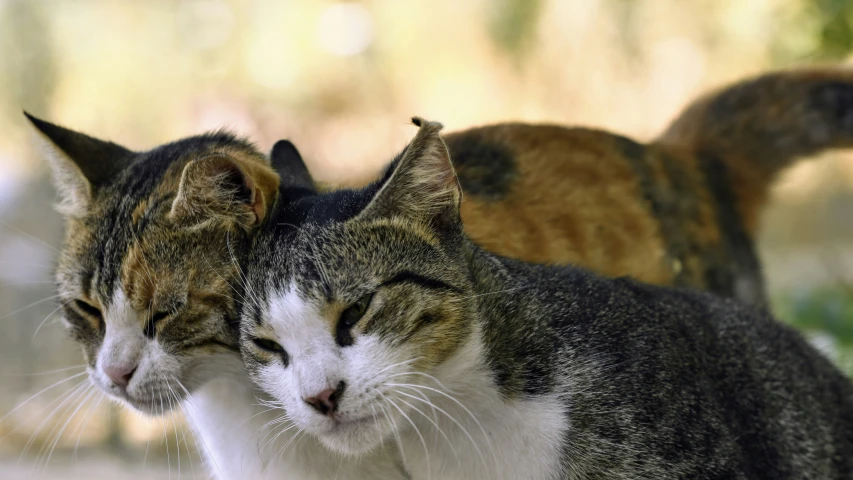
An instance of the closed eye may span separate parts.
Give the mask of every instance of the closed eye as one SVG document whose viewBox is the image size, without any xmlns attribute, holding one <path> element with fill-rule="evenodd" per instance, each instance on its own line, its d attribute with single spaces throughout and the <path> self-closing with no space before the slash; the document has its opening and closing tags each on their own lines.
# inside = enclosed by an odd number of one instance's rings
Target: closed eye
<svg viewBox="0 0 853 480">
<path fill-rule="evenodd" d="M 96 307 L 84 301 L 77 299 L 76 298 L 73 302 L 75 308 L 79 311 L 95 319 L 101 320 L 102 316 L 101 311 Z"/>
<path fill-rule="evenodd" d="M 151 322 L 155 325 L 159 322 L 168 317 L 171 313 L 170 311 L 162 311 L 155 313 L 151 318 Z"/>
<path fill-rule="evenodd" d="M 267 339 L 259 338 L 255 338 L 251 341 L 260 349 L 272 353 L 279 354 L 285 352 L 284 348 L 278 343 L 274 341 Z"/>
<path fill-rule="evenodd" d="M 354 340 L 351 333 L 352 327 L 361 320 L 367 311 L 373 297 L 373 293 L 369 293 L 358 299 L 355 303 L 351 305 L 342 312 L 336 328 L 336 342 L 343 347 L 352 345 Z"/>
<path fill-rule="evenodd" d="M 156 325 L 171 316 L 176 314 L 183 308 L 183 304 L 180 304 L 169 309 L 157 311 L 149 317 L 143 332 L 146 337 L 153 338 L 156 332 Z"/>
<path fill-rule="evenodd" d="M 98 308 L 83 300 L 76 299 L 66 304 L 66 318 L 74 323 L 79 325 L 81 321 L 97 330 L 104 331 L 105 325 L 102 313 Z"/>
</svg>

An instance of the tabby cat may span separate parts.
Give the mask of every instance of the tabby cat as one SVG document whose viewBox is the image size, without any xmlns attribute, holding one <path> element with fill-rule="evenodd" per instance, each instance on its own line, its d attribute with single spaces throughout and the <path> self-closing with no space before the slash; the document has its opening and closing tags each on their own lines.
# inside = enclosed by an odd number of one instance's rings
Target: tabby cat
<svg viewBox="0 0 853 480">
<path fill-rule="evenodd" d="M 243 307 L 241 346 L 250 373 L 257 385 L 277 400 L 297 429 L 317 438 L 330 449 L 348 455 L 376 454 L 396 442 L 411 479 L 480 480 L 627 478 L 684 479 L 853 479 L 853 384 L 792 329 L 740 303 L 700 292 L 652 286 L 624 278 L 609 280 L 576 267 L 543 266 L 500 257 L 481 249 L 464 234 L 459 210 L 462 195 L 437 123 L 415 119 L 421 129 L 384 181 L 347 197 L 366 206 L 355 212 L 336 195 L 304 198 L 281 210 L 262 232 L 249 262 L 248 285 L 255 296 Z M 292 223 L 300 210 L 310 211 L 304 222 Z"/>
<path fill-rule="evenodd" d="M 42 143 L 61 197 L 60 208 L 66 219 L 66 234 L 56 273 L 64 321 L 85 354 L 92 381 L 113 398 L 152 416 L 182 402 L 199 434 L 213 472 L 222 478 L 260 477 L 280 445 L 262 440 L 271 414 L 259 414 L 254 391 L 238 357 L 237 314 L 244 296 L 241 268 L 259 227 L 267 222 L 274 205 L 290 203 L 313 193 L 312 180 L 293 145 L 279 141 L 268 160 L 246 141 L 221 132 L 184 139 L 140 153 L 29 116 Z M 466 195 L 460 209 L 469 235 L 493 252 L 533 261 L 572 262 L 608 275 L 630 275 L 649 282 L 703 287 L 723 294 L 762 301 L 763 291 L 752 240 L 767 188 L 776 172 L 804 155 L 850 144 L 853 113 L 853 76 L 842 69 L 780 72 L 729 87 L 693 105 L 659 141 L 647 146 L 602 131 L 516 124 L 478 128 L 446 136 Z"/>
</svg>

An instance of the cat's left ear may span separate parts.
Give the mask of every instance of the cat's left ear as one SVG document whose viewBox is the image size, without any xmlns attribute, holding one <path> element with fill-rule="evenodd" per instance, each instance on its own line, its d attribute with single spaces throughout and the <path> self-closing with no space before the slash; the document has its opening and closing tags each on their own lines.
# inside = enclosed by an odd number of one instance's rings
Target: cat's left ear
<svg viewBox="0 0 853 480">
<path fill-rule="evenodd" d="M 462 192 L 452 165 L 449 152 L 439 133 L 443 127 L 441 123 L 427 121 L 415 116 L 412 122 L 421 128 L 401 156 L 391 168 L 390 175 L 371 201 L 358 217 L 362 219 L 389 217 L 400 217 L 433 225 L 445 224 L 449 221 L 454 223 L 458 221 Z"/>
<path fill-rule="evenodd" d="M 23 112 L 32 125 L 37 140 L 50 167 L 54 183 L 62 199 L 57 209 L 68 217 L 81 216 L 85 214 L 98 190 L 112 182 L 119 173 L 133 161 L 135 153 L 115 143 L 105 141 L 56 125 Z"/>
</svg>

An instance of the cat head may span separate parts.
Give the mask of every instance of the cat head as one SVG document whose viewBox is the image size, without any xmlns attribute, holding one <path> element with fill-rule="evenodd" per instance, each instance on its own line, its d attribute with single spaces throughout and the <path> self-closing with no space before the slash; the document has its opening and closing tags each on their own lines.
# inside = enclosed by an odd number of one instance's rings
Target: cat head
<svg viewBox="0 0 853 480">
<path fill-rule="evenodd" d="M 40 141 L 60 195 L 59 209 L 66 219 L 66 233 L 58 261 L 56 277 L 63 320 L 74 339 L 82 346 L 92 381 L 106 393 L 140 411 L 152 414 L 163 412 L 217 373 L 217 359 L 233 363 L 238 348 L 236 322 L 242 287 L 240 266 L 253 237 L 277 198 L 280 177 L 250 143 L 221 132 L 187 138 L 141 153 L 28 116 Z M 299 155 L 287 141 L 277 145 L 277 166 L 288 169 Z M 300 169 L 288 181 L 305 180 Z"/>
<path fill-rule="evenodd" d="M 428 409 L 420 398 L 450 364 L 463 353 L 475 327 L 468 300 L 472 289 L 459 211 L 461 193 L 446 147 L 439 135 L 441 124 L 413 119 L 421 128 L 413 141 L 392 165 L 383 181 L 362 191 L 364 207 L 348 219 L 310 217 L 287 232 L 262 233 L 250 260 L 249 284 L 258 301 L 247 303 L 241 315 L 241 349 L 253 380 L 276 400 L 292 421 L 336 451 L 352 454 L 363 453 L 379 445 L 419 409 Z M 341 202 L 341 197 L 319 195 L 314 202 Z M 357 193 L 345 198 L 347 205 L 359 202 Z M 319 207 L 314 212 L 327 212 L 335 209 Z"/>
</svg>

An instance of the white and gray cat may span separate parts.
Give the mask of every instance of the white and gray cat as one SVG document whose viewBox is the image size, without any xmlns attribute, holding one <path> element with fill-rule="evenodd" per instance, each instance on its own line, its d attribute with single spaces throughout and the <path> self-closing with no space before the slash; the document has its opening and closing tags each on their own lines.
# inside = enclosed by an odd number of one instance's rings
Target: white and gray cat
<svg viewBox="0 0 853 480">
<path fill-rule="evenodd" d="M 306 197 L 285 206 L 277 213 L 288 222 L 271 221 L 261 232 L 249 262 L 248 283 L 254 299 L 245 305 L 241 318 L 241 349 L 253 380 L 274 399 L 297 428 L 336 452 L 356 456 L 390 452 L 388 442 L 397 443 L 405 467 L 414 479 L 478 480 L 628 478 L 683 479 L 853 479 L 853 384 L 795 331 L 775 321 L 767 313 L 704 293 L 650 286 L 625 279 L 608 280 L 577 268 L 533 265 L 498 257 L 479 248 L 464 235 L 459 212 L 461 193 L 438 124 L 415 119 L 421 130 L 383 181 L 360 191 Z"/>
</svg>

